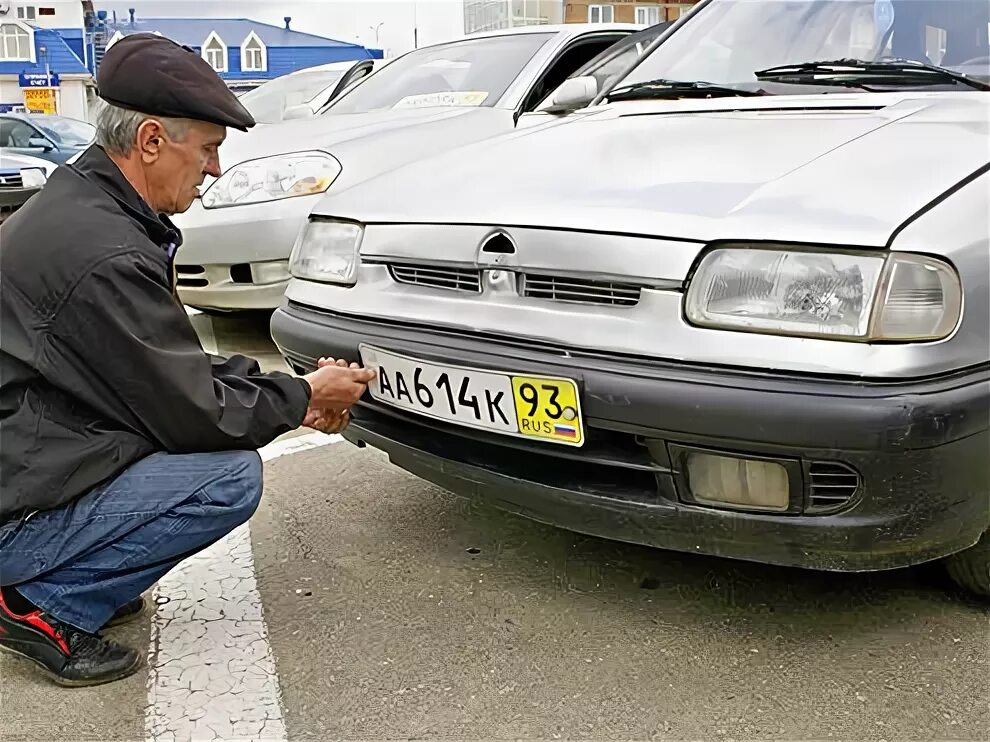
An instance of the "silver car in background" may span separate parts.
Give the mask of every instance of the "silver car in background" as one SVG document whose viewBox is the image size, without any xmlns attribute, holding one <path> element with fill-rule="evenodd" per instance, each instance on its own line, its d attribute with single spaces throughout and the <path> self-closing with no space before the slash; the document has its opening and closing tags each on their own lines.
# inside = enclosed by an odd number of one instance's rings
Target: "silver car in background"
<svg viewBox="0 0 990 742">
<path fill-rule="evenodd" d="M 225 170 L 221 178 L 204 184 L 202 195 L 190 210 L 174 219 L 185 237 L 176 257 L 179 296 L 185 304 L 205 310 L 275 309 L 288 282 L 288 257 L 296 237 L 313 207 L 325 192 L 343 190 L 366 179 L 426 156 L 513 130 L 520 116 L 534 107 L 583 64 L 641 27 L 627 24 L 574 24 L 528 27 L 485 33 L 412 51 L 370 75 L 314 117 L 259 127 L 247 133 L 232 132 L 219 153 Z"/>
<path fill-rule="evenodd" d="M 364 59 L 353 61 L 335 62 L 301 69 L 268 81 L 240 96 L 240 101 L 259 124 L 276 124 L 284 121 L 315 116 L 322 109 L 338 97 L 350 87 L 386 64 L 388 60 Z"/>
<path fill-rule="evenodd" d="M 380 371 L 344 434 L 351 442 L 384 450 L 395 464 L 453 492 L 575 531 L 665 548 L 813 569 L 855 571 L 891 569 L 944 558 L 958 584 L 990 597 L 990 77 L 989 4 L 983 0 L 707 0 L 660 36 L 657 46 L 588 106 L 543 125 L 424 160 L 322 199 L 293 253 L 287 299 L 272 318 L 273 337 L 294 370 L 308 372 L 322 355 L 358 361 Z M 579 93 L 595 89 L 597 81 L 575 79 L 566 85 Z"/>
</svg>

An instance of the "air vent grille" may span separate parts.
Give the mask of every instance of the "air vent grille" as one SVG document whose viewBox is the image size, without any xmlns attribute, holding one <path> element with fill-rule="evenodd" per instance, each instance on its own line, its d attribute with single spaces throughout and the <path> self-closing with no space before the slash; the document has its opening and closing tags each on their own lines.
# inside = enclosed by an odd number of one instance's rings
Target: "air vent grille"
<svg viewBox="0 0 990 742">
<path fill-rule="evenodd" d="M 477 293 L 481 292 L 481 273 L 476 269 L 470 269 L 428 266 L 424 265 L 405 265 L 393 264 L 389 266 L 390 275 L 397 283 L 416 285 L 425 287 Z"/>
<path fill-rule="evenodd" d="M 807 513 L 813 514 L 827 513 L 839 510 L 848 505 L 858 492 L 861 480 L 859 473 L 845 464 L 834 462 L 812 462 L 809 467 L 810 493 Z"/>
<path fill-rule="evenodd" d="M 615 306 L 634 306 L 640 302 L 641 287 L 633 284 L 588 280 L 569 277 L 531 274 L 522 275 L 520 293 L 524 296 L 532 298 L 587 304 Z"/>
</svg>

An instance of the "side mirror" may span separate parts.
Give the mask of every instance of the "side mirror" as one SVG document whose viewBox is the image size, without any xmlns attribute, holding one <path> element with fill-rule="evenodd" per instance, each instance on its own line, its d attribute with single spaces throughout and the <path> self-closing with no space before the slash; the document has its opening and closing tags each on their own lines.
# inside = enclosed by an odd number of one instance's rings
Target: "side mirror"
<svg viewBox="0 0 990 742">
<path fill-rule="evenodd" d="M 53 151 L 54 147 L 45 137 L 36 136 L 30 138 L 28 144 L 29 148 L 34 149 L 40 149 L 45 152 L 49 152 Z"/>
<path fill-rule="evenodd" d="M 285 109 L 282 119 L 283 121 L 306 118 L 314 115 L 314 111 L 306 104 L 291 106 Z"/>
<path fill-rule="evenodd" d="M 582 76 L 565 80 L 551 95 L 548 103 L 540 107 L 541 111 L 554 114 L 561 114 L 570 112 L 584 107 L 591 103 L 598 94 L 598 80 L 593 76 Z"/>
</svg>

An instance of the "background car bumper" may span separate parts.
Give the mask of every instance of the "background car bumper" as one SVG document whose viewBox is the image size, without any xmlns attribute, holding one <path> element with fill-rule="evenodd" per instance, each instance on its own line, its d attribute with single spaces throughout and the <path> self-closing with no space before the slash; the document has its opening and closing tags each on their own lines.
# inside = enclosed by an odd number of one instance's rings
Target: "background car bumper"
<svg viewBox="0 0 990 742">
<path fill-rule="evenodd" d="M 948 555 L 974 544 L 988 524 L 988 405 L 990 401 L 990 370 L 983 368 L 949 378 L 896 384 L 803 378 L 571 354 L 555 349 L 334 316 L 288 303 L 272 317 L 273 337 L 290 364 L 300 371 L 310 370 L 320 355 L 357 359 L 357 344 L 367 342 L 435 362 L 571 377 L 581 385 L 588 441 L 583 450 L 531 443 L 412 416 L 368 401 L 358 406 L 347 439 L 385 450 L 396 465 L 461 495 L 484 498 L 497 506 L 534 519 L 594 535 L 670 549 L 826 570 L 876 570 L 915 564 Z M 791 509 L 786 513 L 744 512 L 694 504 L 682 464 L 684 451 L 724 452 L 779 461 L 792 472 Z"/>
<path fill-rule="evenodd" d="M 319 196 L 289 199 L 262 204 L 211 210 L 204 209 L 198 200 L 187 213 L 174 218 L 182 233 L 183 243 L 176 255 L 177 288 L 180 300 L 192 306 L 234 310 L 241 309 L 273 309 L 278 306 L 289 280 L 287 262 L 298 233 Z M 283 272 L 285 277 L 273 279 L 269 276 L 260 275 L 261 271 Z"/>
</svg>

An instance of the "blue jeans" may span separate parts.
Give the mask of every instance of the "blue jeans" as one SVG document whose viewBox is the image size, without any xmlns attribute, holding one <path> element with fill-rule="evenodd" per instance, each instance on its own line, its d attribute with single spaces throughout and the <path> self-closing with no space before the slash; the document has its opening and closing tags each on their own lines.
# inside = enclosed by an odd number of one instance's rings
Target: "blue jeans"
<svg viewBox="0 0 990 742">
<path fill-rule="evenodd" d="M 260 501 L 262 490 L 262 462 L 254 450 L 182 455 L 156 453 L 132 465 L 115 479 L 58 509 L 34 513 L 29 517 L 0 526 L 0 586 L 14 586 L 20 594 L 58 620 L 93 634 L 123 605 L 142 594 L 181 561 L 212 544 L 251 518 Z"/>
</svg>

